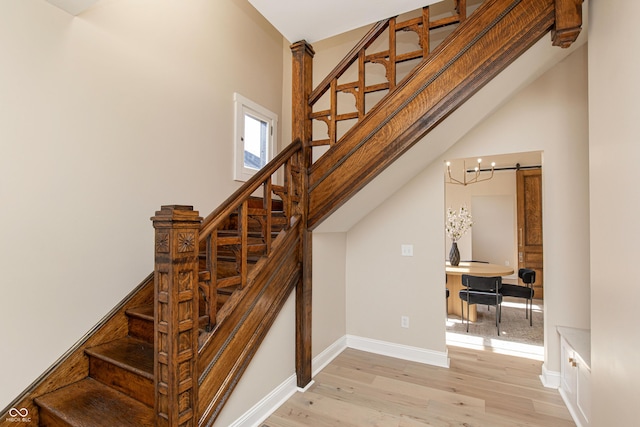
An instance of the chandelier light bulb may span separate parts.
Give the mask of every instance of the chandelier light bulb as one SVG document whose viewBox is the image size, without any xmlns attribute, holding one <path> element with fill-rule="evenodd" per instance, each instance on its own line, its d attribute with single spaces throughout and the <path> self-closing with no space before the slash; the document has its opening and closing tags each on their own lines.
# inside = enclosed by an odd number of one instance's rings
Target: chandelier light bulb
<svg viewBox="0 0 640 427">
<path fill-rule="evenodd" d="M 457 179 L 452 176 L 451 164 L 450 160 L 445 162 L 447 168 L 446 173 L 447 184 L 457 184 L 465 186 L 476 183 L 492 179 L 494 174 L 495 162 L 491 162 L 491 170 L 483 170 L 481 167 L 482 158 L 477 158 L 477 164 L 474 169 L 467 170 L 465 162 L 463 160 L 462 179 Z M 473 174 L 468 178 L 467 174 Z"/>
</svg>

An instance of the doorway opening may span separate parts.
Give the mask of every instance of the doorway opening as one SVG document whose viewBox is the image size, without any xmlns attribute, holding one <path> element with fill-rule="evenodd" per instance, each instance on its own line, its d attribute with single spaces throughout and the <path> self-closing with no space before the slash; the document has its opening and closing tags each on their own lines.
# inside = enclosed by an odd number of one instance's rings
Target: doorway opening
<svg viewBox="0 0 640 427">
<path fill-rule="evenodd" d="M 496 325 L 496 308 L 484 305 L 471 305 L 476 313 L 469 316 L 471 320 L 468 333 L 463 307 L 457 308 L 461 304 L 457 289 L 450 289 L 447 304 L 446 335 L 447 344 L 481 349 L 544 360 L 544 322 L 542 214 L 542 152 L 532 152 L 485 156 L 481 157 L 486 179 L 471 184 L 449 183 L 448 168 L 454 173 L 462 174 L 466 165 L 477 165 L 477 158 L 451 159 L 448 167 L 444 165 L 445 175 L 445 209 L 457 210 L 464 207 L 470 211 L 474 223 L 470 229 L 457 243 L 461 261 L 459 269 L 447 267 L 447 280 L 450 288 L 461 279 L 454 274 L 471 274 L 492 266 L 505 284 L 527 286 L 518 276 L 519 269 L 527 268 L 535 270 L 534 296 L 532 301 L 531 322 L 528 316 L 526 299 L 506 296 L 502 298 L 500 332 L 498 336 Z M 452 242 L 448 237 L 445 241 L 445 258 L 449 260 L 449 252 Z M 492 163 L 496 163 L 490 176 L 489 169 Z M 465 260 L 470 269 L 465 271 Z M 474 173 L 472 168 L 468 168 L 470 174 Z M 479 264 L 483 268 L 473 268 Z"/>
</svg>

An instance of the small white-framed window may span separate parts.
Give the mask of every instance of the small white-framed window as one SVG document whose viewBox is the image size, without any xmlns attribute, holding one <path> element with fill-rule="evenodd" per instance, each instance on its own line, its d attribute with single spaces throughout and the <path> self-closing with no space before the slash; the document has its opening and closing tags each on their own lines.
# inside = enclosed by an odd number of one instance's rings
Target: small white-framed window
<svg viewBox="0 0 640 427">
<path fill-rule="evenodd" d="M 274 156 L 275 138 L 277 130 L 278 115 L 237 93 L 234 93 L 234 103 L 235 113 L 234 118 L 235 126 L 234 179 L 240 181 L 246 181 L 265 165 Z"/>
</svg>

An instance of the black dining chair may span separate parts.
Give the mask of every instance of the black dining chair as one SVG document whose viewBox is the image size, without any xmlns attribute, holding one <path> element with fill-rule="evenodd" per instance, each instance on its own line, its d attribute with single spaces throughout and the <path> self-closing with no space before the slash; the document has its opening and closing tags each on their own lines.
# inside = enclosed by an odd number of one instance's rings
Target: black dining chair
<svg viewBox="0 0 640 427">
<path fill-rule="evenodd" d="M 462 275 L 462 284 L 466 289 L 459 290 L 459 296 L 461 300 L 461 312 L 463 312 L 463 301 L 467 303 L 467 333 L 469 330 L 469 306 L 473 304 L 478 304 L 496 307 L 496 324 L 498 336 L 500 334 L 500 321 L 502 297 L 500 290 L 502 286 L 502 277 L 498 276 L 490 277 L 484 277 L 469 275 Z"/>
<path fill-rule="evenodd" d="M 533 286 L 536 279 L 536 274 L 535 270 L 526 268 L 520 268 L 518 272 L 518 276 L 526 286 L 524 286 L 509 284 L 503 284 L 500 293 L 505 297 L 516 297 L 525 299 L 525 318 L 529 318 L 530 322 L 530 326 L 532 326 L 532 309 L 534 293 Z"/>
</svg>

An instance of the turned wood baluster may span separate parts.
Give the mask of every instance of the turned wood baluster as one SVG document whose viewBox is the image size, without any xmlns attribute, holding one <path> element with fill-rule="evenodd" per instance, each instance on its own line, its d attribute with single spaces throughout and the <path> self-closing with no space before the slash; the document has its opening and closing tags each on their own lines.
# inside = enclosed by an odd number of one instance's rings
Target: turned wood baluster
<svg viewBox="0 0 640 427">
<path fill-rule="evenodd" d="M 284 175 L 283 196 L 282 194 L 283 202 L 283 207 L 285 216 L 287 220 L 287 229 L 289 226 L 292 213 L 292 190 L 293 186 L 292 177 L 292 159 L 290 158 L 285 162 L 284 169 Z"/>
<path fill-rule="evenodd" d="M 212 233 L 207 236 L 206 245 L 206 267 L 210 273 L 210 279 L 207 297 L 207 302 L 209 321 L 209 329 L 211 329 L 217 324 L 217 307 L 218 303 L 217 284 L 217 271 L 218 267 L 217 262 L 218 255 L 217 228 Z"/>
<path fill-rule="evenodd" d="M 336 143 L 337 137 L 337 83 L 338 79 L 336 78 L 331 81 L 330 96 L 330 111 L 328 121 L 329 128 L 328 132 L 329 138 L 329 143 L 331 147 Z"/>
<path fill-rule="evenodd" d="M 198 234 L 202 219 L 191 206 L 163 206 L 152 219 L 155 230 L 155 268 L 154 272 L 155 290 L 154 306 L 155 320 L 154 359 L 155 401 L 156 426 L 162 427 L 197 426 L 197 416 L 196 412 L 198 388 L 197 375 L 198 325 Z"/>
<path fill-rule="evenodd" d="M 272 228 L 272 178 L 270 177 L 263 183 L 263 207 L 266 212 L 266 216 L 263 223 L 263 233 L 266 250 L 266 256 L 271 252 L 271 246 L 272 236 L 271 232 Z"/>
<path fill-rule="evenodd" d="M 355 94 L 356 98 L 356 105 L 358 113 L 358 120 L 360 120 L 364 117 L 366 108 L 365 102 L 366 86 L 365 71 L 365 67 L 366 53 L 364 48 L 358 53 L 358 74 L 357 93 Z"/>
<path fill-rule="evenodd" d="M 248 252 L 248 201 L 246 198 L 239 209 L 238 230 L 240 237 L 240 245 L 238 257 L 240 279 L 241 281 L 240 288 L 244 288 L 247 283 L 247 278 L 248 268 L 247 264 Z"/>
</svg>

